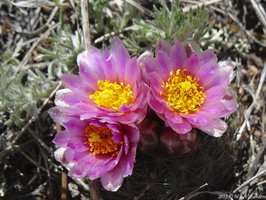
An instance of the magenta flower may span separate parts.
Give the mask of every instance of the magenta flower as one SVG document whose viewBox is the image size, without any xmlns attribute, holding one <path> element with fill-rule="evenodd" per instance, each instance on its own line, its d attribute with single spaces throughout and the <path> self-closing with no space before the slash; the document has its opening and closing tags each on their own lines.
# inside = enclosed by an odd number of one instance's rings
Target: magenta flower
<svg viewBox="0 0 266 200">
<path fill-rule="evenodd" d="M 162 119 L 176 132 L 180 134 L 188 133 L 193 128 L 198 128 L 211 135 L 217 137 L 222 135 L 227 130 L 227 124 L 219 118 L 228 116 L 236 110 L 237 104 L 229 91 L 228 86 L 233 76 L 233 67 L 228 65 L 227 66 L 218 64 L 216 56 L 212 50 L 199 51 L 193 52 L 194 50 L 189 45 L 183 46 L 180 42 L 176 42 L 173 46 L 162 40 L 157 46 L 155 59 L 150 57 L 145 60 L 145 66 L 146 72 L 145 77 L 149 80 L 151 91 L 151 98 L 149 104 L 152 109 L 156 112 L 158 116 Z"/>
<path fill-rule="evenodd" d="M 58 90 L 55 101 L 56 107 L 52 109 L 54 113 L 59 113 L 65 115 L 79 115 L 81 120 L 89 119 L 93 117 L 100 117 L 100 118 L 127 124 L 130 123 L 138 123 L 142 121 L 146 115 L 147 105 L 149 98 L 149 87 L 141 80 L 141 70 L 135 57 L 131 59 L 128 52 L 121 41 L 117 38 L 112 40 L 110 49 L 103 51 L 101 51 L 91 45 L 88 50 L 78 55 L 77 61 L 79 68 L 79 76 L 70 74 L 62 76 L 61 80 L 68 89 Z"/>
<path fill-rule="evenodd" d="M 57 134 L 53 141 L 58 148 L 55 153 L 55 158 L 65 166 L 69 171 L 68 175 L 74 178 L 82 178 L 87 177 L 92 180 L 100 178 L 103 186 L 106 190 L 113 191 L 118 190 L 122 183 L 124 178 L 132 174 L 133 167 L 135 159 L 137 144 L 139 140 L 139 130 L 133 125 L 126 125 L 115 123 L 109 123 L 103 120 L 93 119 L 81 121 L 77 118 L 74 117 L 63 124 L 65 130 Z"/>
</svg>

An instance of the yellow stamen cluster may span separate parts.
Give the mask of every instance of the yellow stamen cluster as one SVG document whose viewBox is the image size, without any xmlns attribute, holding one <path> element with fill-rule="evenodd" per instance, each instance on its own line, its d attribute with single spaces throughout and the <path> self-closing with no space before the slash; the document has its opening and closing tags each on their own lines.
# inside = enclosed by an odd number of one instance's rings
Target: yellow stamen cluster
<svg viewBox="0 0 266 200">
<path fill-rule="evenodd" d="M 163 80 L 162 85 L 164 91 L 160 94 L 165 96 L 167 105 L 173 109 L 176 113 L 188 114 L 193 113 L 199 110 L 200 105 L 204 102 L 206 95 L 205 97 L 204 91 L 203 93 L 204 88 L 198 84 L 198 78 L 190 76 L 191 75 L 186 75 L 186 69 L 182 69 L 184 70 L 177 70 L 174 74 L 171 70 L 169 79 L 165 82 Z"/>
<path fill-rule="evenodd" d="M 100 106 L 117 111 L 118 111 L 121 106 L 125 104 L 126 105 L 128 105 L 133 102 L 134 95 L 129 84 L 125 85 L 124 84 L 123 82 L 113 83 L 108 80 L 100 80 L 97 82 L 98 86 L 98 90 L 91 94 L 90 97 L 94 102 L 96 105 Z"/>
<path fill-rule="evenodd" d="M 91 125 L 90 125 L 85 128 L 85 135 L 87 136 L 88 140 L 89 147 L 90 153 L 91 151 L 94 156 L 101 154 L 110 154 L 111 156 L 115 156 L 118 154 L 120 146 L 124 143 L 122 142 L 121 142 L 118 144 L 113 141 L 113 135 L 110 129 L 106 127 L 99 127 Z"/>
</svg>

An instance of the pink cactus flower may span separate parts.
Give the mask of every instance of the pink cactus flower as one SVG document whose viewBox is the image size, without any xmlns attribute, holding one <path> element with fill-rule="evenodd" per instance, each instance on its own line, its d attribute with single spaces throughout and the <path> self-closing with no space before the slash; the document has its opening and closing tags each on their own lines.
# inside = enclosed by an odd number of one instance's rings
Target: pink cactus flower
<svg viewBox="0 0 266 200">
<path fill-rule="evenodd" d="M 66 129 L 57 134 L 53 141 L 58 148 L 55 153 L 55 158 L 65 166 L 69 170 L 68 175 L 74 178 L 82 178 L 87 177 L 92 180 L 100 178 L 102 184 L 105 189 L 111 191 L 117 191 L 123 182 L 124 177 L 131 176 L 135 160 L 136 150 L 139 139 L 139 132 L 135 125 L 128 125 L 116 123 L 110 123 L 104 120 L 94 119 L 86 120 L 82 121 L 78 118 L 72 118 L 62 124 Z"/>
<path fill-rule="evenodd" d="M 51 112 L 71 116 L 75 115 L 79 116 L 81 120 L 89 119 L 93 117 L 100 117 L 100 118 L 127 124 L 132 123 L 138 123 L 142 121 L 146 115 L 147 103 L 149 100 L 149 87 L 142 81 L 140 68 L 135 57 L 131 58 L 128 52 L 121 41 L 117 37 L 111 41 L 110 49 L 102 51 L 92 46 L 90 46 L 88 50 L 78 55 L 77 61 L 79 68 L 79 76 L 71 74 L 61 76 L 62 83 L 68 88 L 60 90 L 57 92 L 55 101 L 56 107 L 53 108 Z"/>
<path fill-rule="evenodd" d="M 233 77 L 233 66 L 217 63 L 217 57 L 212 50 L 199 51 L 198 48 L 196 51 L 190 46 L 177 42 L 172 46 L 164 40 L 157 45 L 155 58 L 151 57 L 147 58 L 144 62 L 146 74 L 144 76 L 149 82 L 151 91 L 150 106 L 164 122 L 176 132 L 180 134 L 185 134 L 189 132 L 194 128 L 198 128 L 210 135 L 217 137 L 221 136 L 227 130 L 227 123 L 220 118 L 228 116 L 234 112 L 237 107 L 237 103 L 230 93 L 228 86 Z"/>
</svg>

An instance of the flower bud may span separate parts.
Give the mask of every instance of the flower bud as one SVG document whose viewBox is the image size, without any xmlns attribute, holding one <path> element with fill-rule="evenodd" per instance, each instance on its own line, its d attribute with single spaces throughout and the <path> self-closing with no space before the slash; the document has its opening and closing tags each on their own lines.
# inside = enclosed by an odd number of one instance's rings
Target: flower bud
<svg viewBox="0 0 266 200">
<path fill-rule="evenodd" d="M 156 149 L 158 147 L 159 141 L 159 133 L 161 129 L 159 124 L 157 121 L 148 119 L 146 119 L 141 122 L 138 127 L 140 132 L 140 148 L 142 151 L 147 153 L 152 151 Z"/>
<path fill-rule="evenodd" d="M 196 133 L 195 129 L 185 134 L 179 134 L 172 130 L 172 129 L 168 127 L 163 130 L 160 137 L 161 143 L 163 147 L 168 153 L 173 154 L 184 154 L 189 152 L 194 149 L 195 149 L 196 145 L 195 140 L 196 142 Z"/>
</svg>

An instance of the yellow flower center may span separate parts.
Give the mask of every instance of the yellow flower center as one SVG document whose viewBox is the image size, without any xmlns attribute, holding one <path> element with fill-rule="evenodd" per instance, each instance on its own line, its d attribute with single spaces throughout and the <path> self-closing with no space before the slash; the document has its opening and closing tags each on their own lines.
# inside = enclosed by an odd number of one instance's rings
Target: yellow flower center
<svg viewBox="0 0 266 200">
<path fill-rule="evenodd" d="M 90 153 L 91 151 L 94 156 L 101 154 L 109 154 L 112 156 L 116 156 L 119 152 L 120 146 L 124 143 L 122 142 L 121 142 L 118 144 L 113 141 L 113 135 L 110 129 L 106 127 L 99 127 L 91 125 L 90 125 L 85 128 L 85 134 L 88 139 L 88 143 L 90 147 Z"/>
<path fill-rule="evenodd" d="M 199 110 L 200 105 L 204 102 L 206 95 L 205 97 L 204 91 L 203 93 L 204 88 L 198 84 L 198 78 L 193 77 L 189 75 L 186 75 L 186 69 L 182 69 L 184 70 L 177 70 L 174 74 L 171 70 L 170 75 L 170 76 L 166 82 L 164 81 L 162 82 L 162 86 L 164 90 L 164 91 L 160 94 L 165 96 L 167 105 L 173 109 L 176 113 L 188 114 L 193 113 Z"/>
<path fill-rule="evenodd" d="M 96 105 L 100 106 L 117 111 L 118 111 L 121 106 L 125 104 L 126 105 L 128 105 L 133 102 L 133 97 L 134 99 L 133 93 L 129 84 L 125 85 L 124 84 L 123 82 L 116 83 L 116 82 L 113 83 L 108 80 L 100 80 L 97 82 L 98 86 L 98 90 L 91 94 L 90 97 L 94 102 Z"/>
</svg>

